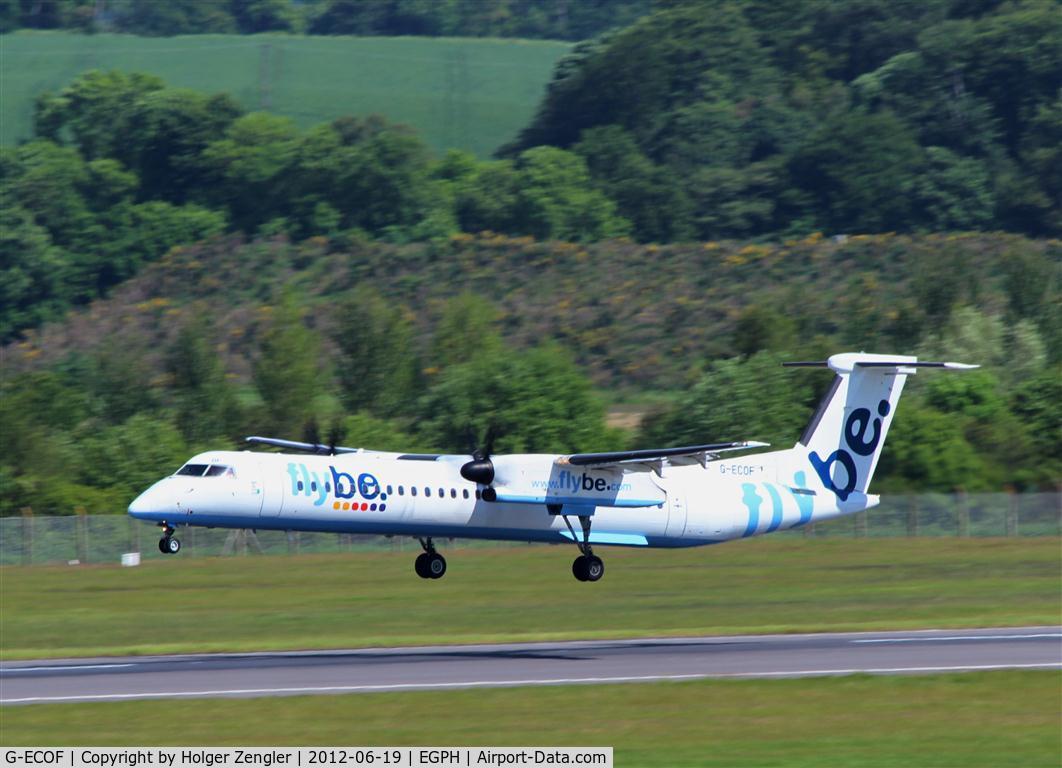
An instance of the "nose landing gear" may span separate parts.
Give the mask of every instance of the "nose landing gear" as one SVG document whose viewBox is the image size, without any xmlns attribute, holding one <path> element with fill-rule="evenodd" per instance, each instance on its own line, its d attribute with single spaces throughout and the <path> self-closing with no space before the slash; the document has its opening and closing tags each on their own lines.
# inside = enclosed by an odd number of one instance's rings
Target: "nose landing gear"
<svg viewBox="0 0 1062 768">
<path fill-rule="evenodd" d="M 418 539 L 425 551 L 417 557 L 414 564 L 417 575 L 424 579 L 439 579 L 446 573 L 446 561 L 435 549 L 431 537 L 424 539 Z"/>
<path fill-rule="evenodd" d="M 158 543 L 159 550 L 163 554 L 178 554 L 181 548 L 181 544 L 179 540 L 173 537 L 175 529 L 167 523 L 162 523 L 163 534 Z"/>
</svg>

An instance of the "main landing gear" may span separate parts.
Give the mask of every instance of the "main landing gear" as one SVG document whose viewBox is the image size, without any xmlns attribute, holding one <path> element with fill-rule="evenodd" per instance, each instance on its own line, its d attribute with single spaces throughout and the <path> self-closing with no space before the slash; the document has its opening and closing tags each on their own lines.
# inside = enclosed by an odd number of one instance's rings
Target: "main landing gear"
<svg viewBox="0 0 1062 768">
<path fill-rule="evenodd" d="M 446 561 L 434 548 L 431 537 L 418 539 L 425 551 L 415 559 L 415 570 L 418 576 L 424 579 L 439 579 L 446 573 Z"/>
<path fill-rule="evenodd" d="M 162 554 L 177 554 L 181 548 L 181 544 L 179 540 L 173 537 L 175 529 L 167 523 L 162 523 L 163 534 L 158 543 L 158 548 Z"/>
<path fill-rule="evenodd" d="M 582 530 L 582 538 L 577 535 L 567 515 L 562 516 L 573 538 L 581 553 L 573 562 L 572 567 L 573 576 L 580 581 L 595 582 L 602 578 L 604 571 L 603 561 L 593 553 L 589 540 L 591 525 L 591 517 L 583 515 L 578 517 Z"/>
</svg>

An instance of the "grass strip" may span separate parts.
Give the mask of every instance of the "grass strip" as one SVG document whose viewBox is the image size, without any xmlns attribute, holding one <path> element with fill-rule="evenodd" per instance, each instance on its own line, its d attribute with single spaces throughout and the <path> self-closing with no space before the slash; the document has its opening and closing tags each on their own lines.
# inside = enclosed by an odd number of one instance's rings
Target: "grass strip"
<svg viewBox="0 0 1062 768">
<path fill-rule="evenodd" d="M 917 676 L 857 676 L 833 678 L 576 686 L 249 699 L 213 699 L 5 707 L 0 718 L 0 741 L 5 745 L 565 745 L 614 746 L 616 766 L 828 766 L 1015 767 L 1058 766 L 1062 758 L 1058 721 L 1062 702 L 1059 673 L 1023 671 Z"/>
<path fill-rule="evenodd" d="M 413 552 L 314 556 L 169 559 L 131 568 L 111 566 L 4 567 L 0 571 L 0 653 L 4 659 L 181 652 L 238 651 L 656 636 L 1058 624 L 1062 613 L 1062 551 L 1058 537 L 1012 539 L 749 540 L 716 547 L 676 551 L 603 549 L 606 577 L 596 584 L 577 583 L 569 573 L 574 546 L 446 550 L 450 570 L 441 581 L 423 581 L 412 573 Z"/>
</svg>

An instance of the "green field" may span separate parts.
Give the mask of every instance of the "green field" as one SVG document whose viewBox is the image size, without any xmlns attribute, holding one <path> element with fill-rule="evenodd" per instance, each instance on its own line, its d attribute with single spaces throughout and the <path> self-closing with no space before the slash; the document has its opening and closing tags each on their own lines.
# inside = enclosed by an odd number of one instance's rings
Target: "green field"
<svg viewBox="0 0 1062 768">
<path fill-rule="evenodd" d="M 344 115 L 384 114 L 392 120 L 413 125 L 428 144 L 439 150 L 457 146 L 485 157 L 529 123 L 557 59 L 571 48 L 562 42 L 480 39 L 311 37 L 276 35 L 212 35 L 148 39 L 125 35 L 83 35 L 65 32 L 20 32 L 0 37 L 0 144 L 9 145 L 30 136 L 33 99 L 44 90 L 58 90 L 83 71 L 94 68 L 150 72 L 172 84 L 208 92 L 231 92 L 247 109 L 263 109 L 292 117 L 303 127 Z"/>
<path fill-rule="evenodd" d="M 569 570 L 575 547 L 532 547 L 447 550 L 449 570 L 444 580 L 424 583 L 412 571 L 413 552 L 157 560 L 132 569 L 109 566 L 6 567 L 0 570 L 0 651 L 5 659 L 131 653 L 346 647 L 467 642 L 899 628 L 1058 624 L 1062 610 L 1062 551 L 1058 537 L 1018 539 L 750 540 L 714 547 L 680 551 L 601 549 L 608 571 L 599 584 L 576 583 Z"/>
<path fill-rule="evenodd" d="M 260 699 L 44 705 L 5 708 L 0 725 L 2 745 L 330 745 L 551 745 L 614 746 L 616 766 L 934 766 L 1053 767 L 1059 764 L 1060 677 L 1056 672 L 996 672 L 957 675 L 750 681 L 712 681 L 627 685 L 554 687 Z"/>
</svg>

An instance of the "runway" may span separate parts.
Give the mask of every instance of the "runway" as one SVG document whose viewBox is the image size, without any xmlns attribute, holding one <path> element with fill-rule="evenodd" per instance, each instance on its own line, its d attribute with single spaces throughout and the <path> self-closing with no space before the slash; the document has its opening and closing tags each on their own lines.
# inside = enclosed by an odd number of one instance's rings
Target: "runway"
<svg viewBox="0 0 1062 768">
<path fill-rule="evenodd" d="M 536 685 L 591 684 L 711 678 L 779 678 L 856 674 L 911 674 L 1005 669 L 1062 669 L 1062 626 L 985 629 L 791 635 L 722 636 L 650 639 L 235 654 L 213 654 L 10 662 L 0 665 L 0 703 L 9 705 L 54 702 L 358 693 Z"/>
</svg>

